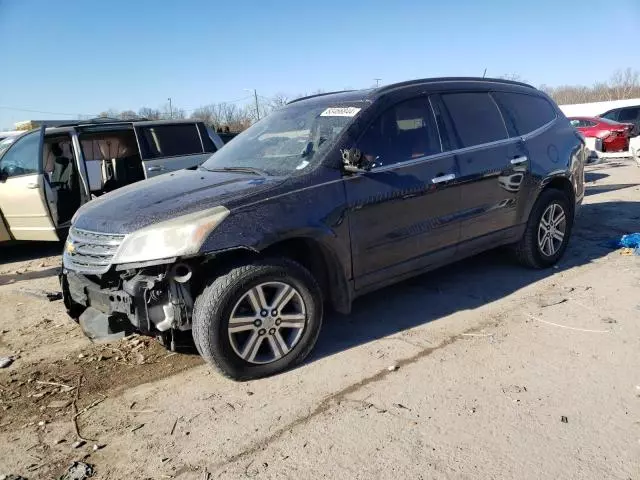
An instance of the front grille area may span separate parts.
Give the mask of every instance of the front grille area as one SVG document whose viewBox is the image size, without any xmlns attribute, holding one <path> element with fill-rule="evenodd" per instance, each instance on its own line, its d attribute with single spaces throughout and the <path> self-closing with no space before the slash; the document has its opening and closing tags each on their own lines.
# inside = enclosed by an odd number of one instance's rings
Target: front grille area
<svg viewBox="0 0 640 480">
<path fill-rule="evenodd" d="M 113 258 L 125 237 L 123 234 L 112 234 L 93 232 L 79 229 L 72 227 L 69 232 L 63 255 L 63 261 L 65 268 L 81 273 L 92 274 L 103 274 L 109 270 Z"/>
</svg>

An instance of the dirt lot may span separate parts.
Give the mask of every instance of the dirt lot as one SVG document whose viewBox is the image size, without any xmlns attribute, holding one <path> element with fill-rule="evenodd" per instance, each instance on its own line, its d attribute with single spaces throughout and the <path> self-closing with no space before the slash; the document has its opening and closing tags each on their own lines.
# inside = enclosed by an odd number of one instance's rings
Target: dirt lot
<svg viewBox="0 0 640 480">
<path fill-rule="evenodd" d="M 65 315 L 61 301 L 49 302 L 45 292 L 57 290 L 58 245 L 32 245 L 1 250 L 0 272 L 0 356 L 17 356 L 12 365 L 0 371 L 0 474 L 18 474 L 28 478 L 58 478 L 75 459 L 92 464 L 99 479 L 314 478 L 450 478 L 639 479 L 640 469 L 640 257 L 609 249 L 605 243 L 625 233 L 640 231 L 640 168 L 631 163 L 610 161 L 587 169 L 588 193 L 566 257 L 557 268 L 541 272 L 521 269 L 501 252 L 492 252 L 359 299 L 349 317 L 334 315 L 327 318 L 314 356 L 300 368 L 270 379 L 238 384 L 215 375 L 192 351 L 171 355 L 151 340 L 134 337 L 109 345 L 92 345 Z M 87 443 L 74 449 L 79 434 Z"/>
</svg>

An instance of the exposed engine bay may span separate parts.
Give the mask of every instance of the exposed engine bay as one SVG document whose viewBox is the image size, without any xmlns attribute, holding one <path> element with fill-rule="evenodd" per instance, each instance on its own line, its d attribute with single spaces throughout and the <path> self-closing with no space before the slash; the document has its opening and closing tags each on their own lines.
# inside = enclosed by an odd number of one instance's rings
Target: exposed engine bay
<svg viewBox="0 0 640 480">
<path fill-rule="evenodd" d="M 171 348 L 175 348 L 173 337 L 175 331 L 190 330 L 193 303 L 190 281 L 194 272 L 187 263 L 177 263 L 172 265 L 163 265 L 119 272 L 113 271 L 103 275 L 84 275 L 68 270 L 63 272 L 61 279 L 65 304 L 73 317 L 77 318 L 86 335 L 94 341 L 117 339 L 135 331 L 148 335 L 157 335 L 162 337 Z"/>
</svg>

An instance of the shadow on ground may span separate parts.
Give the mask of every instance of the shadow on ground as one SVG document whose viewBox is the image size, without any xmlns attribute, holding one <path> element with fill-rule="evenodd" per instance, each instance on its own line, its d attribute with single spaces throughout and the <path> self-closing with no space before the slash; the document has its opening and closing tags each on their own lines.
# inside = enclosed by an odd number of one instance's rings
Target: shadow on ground
<svg viewBox="0 0 640 480">
<path fill-rule="evenodd" d="M 61 254 L 63 247 L 62 242 L 21 242 L 0 246 L 0 264 L 5 264 L 15 262 L 22 262 Z"/>
<path fill-rule="evenodd" d="M 600 185 L 588 186 L 584 195 L 588 196 L 624 189 L 633 187 L 637 187 L 640 184 L 636 183 L 632 183 L 628 184 L 614 184 Z"/>
<path fill-rule="evenodd" d="M 12 268 L 12 264 L 16 262 L 26 262 L 43 258 L 60 255 L 62 248 L 62 244 L 57 242 L 24 242 L 22 243 L 16 243 L 0 247 L 0 281 L 0 285 L 7 285 L 29 280 L 38 279 L 57 275 L 59 269 L 58 265 L 53 266 L 47 265 L 45 269 L 37 269 L 33 264 L 28 270 L 21 266 Z M 38 268 L 45 267 L 38 265 Z"/>
<path fill-rule="evenodd" d="M 608 177 L 611 175 L 604 173 L 600 173 L 591 171 L 587 171 L 584 175 L 584 181 L 588 183 L 590 182 L 594 182 Z"/>
<path fill-rule="evenodd" d="M 15 272 L 7 274 L 0 274 L 0 285 L 6 285 L 13 284 L 24 281 L 49 277 L 58 275 L 61 267 L 50 267 L 43 270 L 39 270 L 27 271 L 23 273 L 19 273 Z"/>
<path fill-rule="evenodd" d="M 431 272 L 355 300 L 351 315 L 328 314 L 311 361 L 434 321 L 463 310 L 472 310 L 502 298 L 538 281 L 562 271 L 591 262 L 606 255 L 612 251 L 606 244 L 623 233 L 629 233 L 624 224 L 629 218 L 640 214 L 640 202 L 606 202 L 593 205 L 584 205 L 576 222 L 571 240 L 565 255 L 556 268 L 541 270 L 527 269 L 516 264 L 505 249 L 494 250 Z"/>
</svg>

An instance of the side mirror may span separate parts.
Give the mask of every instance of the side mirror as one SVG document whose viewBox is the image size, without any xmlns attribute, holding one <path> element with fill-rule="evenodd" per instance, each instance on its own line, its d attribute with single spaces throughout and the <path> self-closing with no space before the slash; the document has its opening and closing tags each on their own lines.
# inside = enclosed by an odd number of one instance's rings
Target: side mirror
<svg viewBox="0 0 640 480">
<path fill-rule="evenodd" d="M 359 149 L 355 148 L 351 148 L 342 150 L 343 169 L 347 172 L 352 173 L 361 173 L 369 171 L 375 166 L 375 163 L 367 160 Z"/>
<path fill-rule="evenodd" d="M 4 182 L 8 179 L 9 175 L 5 168 L 3 167 L 4 168 L 0 169 L 0 182 L 4 183 Z"/>
</svg>

